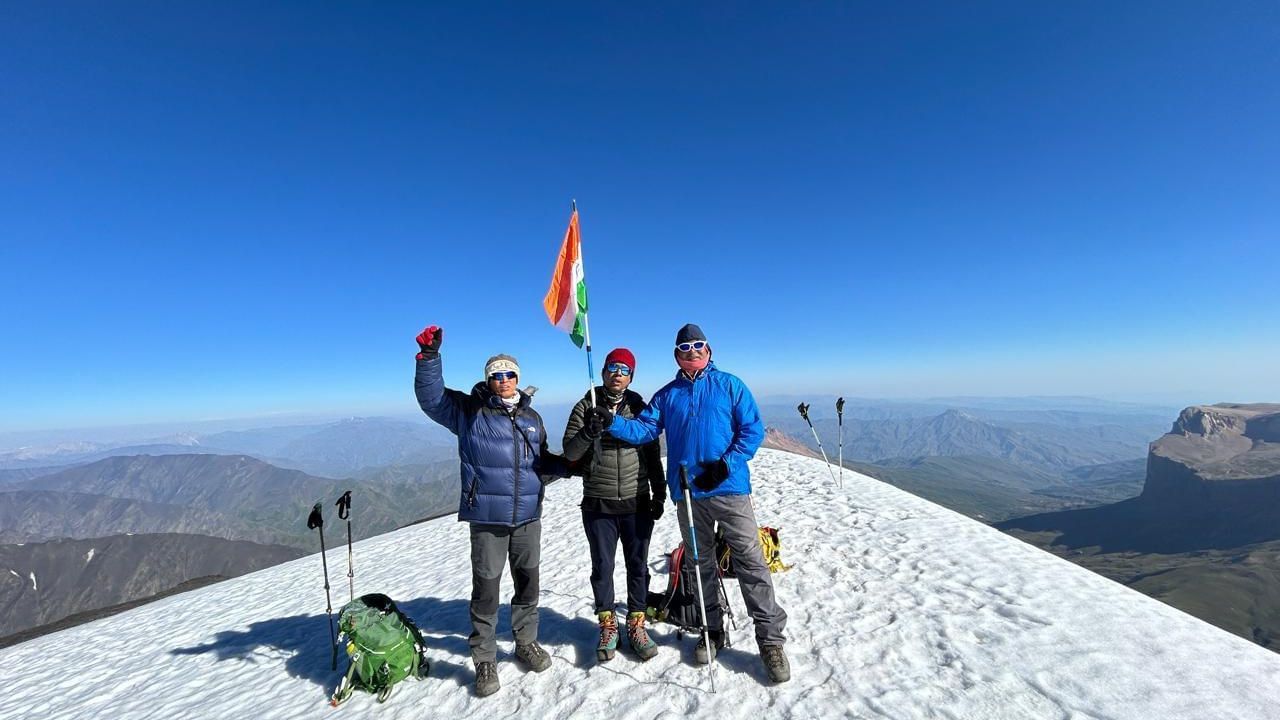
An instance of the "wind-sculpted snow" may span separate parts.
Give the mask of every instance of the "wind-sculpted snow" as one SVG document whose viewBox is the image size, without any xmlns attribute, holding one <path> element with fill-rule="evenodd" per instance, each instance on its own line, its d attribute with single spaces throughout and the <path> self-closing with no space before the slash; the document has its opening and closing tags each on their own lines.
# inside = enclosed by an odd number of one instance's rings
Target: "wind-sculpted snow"
<svg viewBox="0 0 1280 720">
<path fill-rule="evenodd" d="M 541 641 L 555 658 L 550 672 L 526 674 L 514 662 L 504 606 L 499 661 L 502 690 L 488 699 L 473 698 L 467 645 L 469 580 L 466 526 L 446 517 L 356 544 L 357 592 L 386 592 L 419 622 L 430 644 L 431 678 L 401 684 L 385 706 L 360 693 L 339 711 L 327 708 L 326 695 L 339 674 L 331 671 L 319 558 L 314 555 L 0 651 L 0 663 L 18 675 L 0 709 L 0 718 L 317 718 L 596 717 L 835 718 L 1131 718 L 1135 720 L 1189 718 L 1274 718 L 1280 703 L 1280 656 L 975 522 L 874 480 L 846 472 L 843 491 L 833 487 L 823 462 L 763 449 L 752 465 L 759 521 L 781 528 L 785 559 L 795 569 L 774 576 L 780 602 L 787 611 L 793 681 L 773 687 L 765 677 L 736 584 L 728 583 L 737 622 L 732 648 L 721 652 L 714 695 L 708 670 L 692 666 L 693 642 L 661 626 L 653 633 L 662 650 L 647 664 L 624 652 L 604 666 L 595 661 L 588 553 L 579 514 L 580 483 L 566 480 L 548 488 L 544 524 Z M 652 557 L 655 588 L 665 582 L 663 551 L 676 543 L 675 521 L 670 507 L 655 534 Z M 345 548 L 337 547 L 328 557 L 336 605 L 346 599 Z"/>
</svg>

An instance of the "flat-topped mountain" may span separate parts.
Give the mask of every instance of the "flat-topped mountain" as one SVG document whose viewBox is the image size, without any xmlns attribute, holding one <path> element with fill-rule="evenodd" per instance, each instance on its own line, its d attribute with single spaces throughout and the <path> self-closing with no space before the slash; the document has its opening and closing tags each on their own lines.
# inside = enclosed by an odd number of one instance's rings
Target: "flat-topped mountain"
<svg viewBox="0 0 1280 720">
<path fill-rule="evenodd" d="M 1280 405 L 1271 404 L 1190 406 L 1181 412 L 1169 432 L 1150 444 L 1144 488 L 1140 496 L 1100 507 L 1032 515 L 1000 523 L 996 527 L 1268 647 L 1280 647 L 1280 562 L 1276 560 L 1280 541 Z"/>
<path fill-rule="evenodd" d="M 1198 500 L 1228 500 L 1239 494 L 1238 500 L 1249 501 L 1259 491 L 1280 489 L 1280 404 L 1219 404 L 1208 406 L 1191 406 L 1182 411 L 1169 433 L 1152 443 L 1148 458 L 1148 475 L 1143 497 L 1152 500 L 1169 499 L 1182 502 L 1194 494 Z"/>
</svg>

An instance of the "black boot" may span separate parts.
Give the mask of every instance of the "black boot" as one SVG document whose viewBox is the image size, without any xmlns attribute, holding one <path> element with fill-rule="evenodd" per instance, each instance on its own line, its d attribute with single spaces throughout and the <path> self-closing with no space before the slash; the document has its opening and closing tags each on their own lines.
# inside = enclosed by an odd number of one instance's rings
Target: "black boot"
<svg viewBox="0 0 1280 720">
<path fill-rule="evenodd" d="M 709 664 L 714 657 L 716 652 L 726 646 L 726 636 L 723 630 L 709 630 L 709 635 L 713 644 L 714 648 L 711 652 L 708 652 L 706 640 L 706 634 L 700 636 L 698 645 L 695 649 L 695 659 L 697 663 L 702 665 Z"/>
</svg>

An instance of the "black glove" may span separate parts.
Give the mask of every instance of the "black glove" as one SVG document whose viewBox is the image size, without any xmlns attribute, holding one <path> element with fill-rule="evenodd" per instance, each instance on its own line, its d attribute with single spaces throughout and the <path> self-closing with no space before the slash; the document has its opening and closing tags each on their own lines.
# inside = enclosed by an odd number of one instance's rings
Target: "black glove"
<svg viewBox="0 0 1280 720">
<path fill-rule="evenodd" d="M 423 330 L 416 338 L 420 348 L 418 359 L 431 359 L 438 356 L 440 347 L 442 343 L 443 329 L 437 326 L 433 325 Z"/>
<path fill-rule="evenodd" d="M 709 492 L 719 486 L 729 475 L 729 471 L 727 465 L 723 459 L 719 459 L 713 463 L 704 467 L 704 471 L 693 480 L 693 485 L 704 492 Z"/>
<path fill-rule="evenodd" d="M 613 421 L 614 415 L 606 409 L 600 406 L 594 406 L 589 408 L 586 414 L 586 421 L 584 427 L 584 431 L 587 437 L 593 439 L 600 437 Z"/>
<path fill-rule="evenodd" d="M 652 520 L 656 522 L 660 519 L 664 512 L 665 508 L 665 498 L 653 498 L 649 504 L 649 514 Z"/>
</svg>

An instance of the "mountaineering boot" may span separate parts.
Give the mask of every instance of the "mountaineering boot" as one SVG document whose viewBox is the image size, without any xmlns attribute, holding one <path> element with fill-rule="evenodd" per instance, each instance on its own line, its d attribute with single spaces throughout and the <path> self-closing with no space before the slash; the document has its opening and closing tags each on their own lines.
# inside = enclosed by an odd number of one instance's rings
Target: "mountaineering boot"
<svg viewBox="0 0 1280 720">
<path fill-rule="evenodd" d="M 706 642 L 706 635 L 700 635 L 698 644 L 695 649 L 695 659 L 697 663 L 702 665 L 709 664 L 715 656 L 716 652 L 723 648 L 726 644 L 725 634 L 723 630 L 710 630 L 709 634 L 713 645 L 713 649 L 709 653 Z"/>
<path fill-rule="evenodd" d="M 774 684 L 789 681 L 791 674 L 788 660 L 781 645 L 760 645 L 760 652 L 761 658 L 770 679 Z"/>
<path fill-rule="evenodd" d="M 618 628 L 614 611 L 606 610 L 598 613 L 600 631 L 599 642 L 597 646 L 597 657 L 600 662 L 607 662 L 613 658 L 618 645 Z"/>
<path fill-rule="evenodd" d="M 491 661 L 477 663 L 476 667 L 475 686 L 475 694 L 479 697 L 485 697 L 494 694 L 500 687 L 499 679 L 496 668 L 496 663 Z"/>
<path fill-rule="evenodd" d="M 656 644 L 649 636 L 645 627 L 646 616 L 644 612 L 637 611 L 628 613 L 627 624 L 627 633 L 630 646 L 641 660 L 647 660 L 655 656 L 658 649 Z"/>
<path fill-rule="evenodd" d="M 544 671 L 550 667 L 551 661 L 550 655 L 535 641 L 530 643 L 522 645 L 517 645 L 515 654 L 518 661 L 524 664 L 531 670 L 535 672 L 540 672 Z"/>
</svg>

